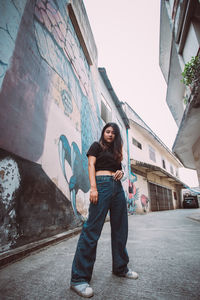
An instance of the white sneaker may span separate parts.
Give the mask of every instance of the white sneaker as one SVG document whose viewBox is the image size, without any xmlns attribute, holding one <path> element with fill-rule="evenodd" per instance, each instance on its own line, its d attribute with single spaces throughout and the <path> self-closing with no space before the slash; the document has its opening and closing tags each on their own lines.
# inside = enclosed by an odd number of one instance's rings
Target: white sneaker
<svg viewBox="0 0 200 300">
<path fill-rule="evenodd" d="M 125 274 L 125 278 L 132 279 L 138 279 L 139 276 L 138 275 L 136 272 L 130 270 Z"/>
<path fill-rule="evenodd" d="M 70 288 L 75 291 L 78 295 L 83 297 L 88 298 L 92 297 L 94 294 L 93 290 L 88 283 L 84 283 L 76 285 L 71 285 Z"/>
</svg>

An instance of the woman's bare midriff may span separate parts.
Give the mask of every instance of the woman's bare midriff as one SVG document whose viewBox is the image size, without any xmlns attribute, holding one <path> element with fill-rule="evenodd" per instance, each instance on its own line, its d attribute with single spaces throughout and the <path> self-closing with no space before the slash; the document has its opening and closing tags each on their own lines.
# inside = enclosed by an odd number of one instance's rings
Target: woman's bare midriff
<svg viewBox="0 0 200 300">
<path fill-rule="evenodd" d="M 113 176 L 115 173 L 115 172 L 104 170 L 98 170 L 100 171 L 96 171 L 96 176 L 101 176 L 104 175 L 102 176 L 107 175 Z"/>
</svg>

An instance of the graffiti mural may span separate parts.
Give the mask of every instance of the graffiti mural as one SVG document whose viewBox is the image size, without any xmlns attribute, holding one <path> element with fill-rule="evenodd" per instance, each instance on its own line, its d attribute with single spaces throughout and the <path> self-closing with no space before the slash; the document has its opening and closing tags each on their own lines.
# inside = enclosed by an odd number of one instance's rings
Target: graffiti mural
<svg viewBox="0 0 200 300">
<path fill-rule="evenodd" d="M 49 0 L 37 0 L 35 8 L 35 16 L 37 21 L 35 21 L 35 31 L 39 49 L 41 55 L 46 61 L 63 79 L 67 76 L 69 81 L 69 66 L 68 61 L 70 64 L 70 70 L 72 67 L 73 73 L 79 82 L 79 85 L 83 94 L 89 96 L 91 92 L 91 88 L 89 82 L 89 68 L 88 64 L 78 40 L 76 34 L 67 14 L 65 14 L 65 18 L 63 18 L 59 10 L 59 5 L 58 7 L 57 1 Z M 65 3 L 66 6 L 66 0 Z"/>
<path fill-rule="evenodd" d="M 89 190 L 89 185 L 87 159 L 86 153 L 92 143 L 99 135 L 99 131 L 102 126 L 99 109 L 92 76 L 91 75 L 90 68 L 85 57 L 82 49 L 71 22 L 67 14 L 66 5 L 66 1 L 38 0 L 35 6 L 35 35 L 40 55 L 44 59 L 51 69 L 55 72 L 62 82 L 62 88 L 59 93 L 57 105 L 60 109 L 60 114 L 64 113 L 66 119 L 63 122 L 63 128 L 66 121 L 66 127 L 69 121 L 75 123 L 76 133 L 74 137 L 66 133 L 65 130 L 60 131 L 60 135 L 54 138 L 59 140 L 58 145 L 59 160 L 65 180 L 70 192 L 70 198 L 75 215 L 80 216 L 77 210 L 76 197 L 79 190 L 86 194 Z M 55 102 L 55 94 L 58 93 L 59 88 L 51 88 L 51 94 Z M 61 11 L 59 7 L 63 3 L 66 9 Z"/>
<path fill-rule="evenodd" d="M 143 194 L 142 194 L 140 198 L 141 204 L 144 212 L 147 212 L 147 210 L 149 206 L 149 201 L 148 197 Z"/>
<path fill-rule="evenodd" d="M 5 75 L 7 70 L 9 67 L 10 59 L 12 56 L 15 46 L 15 42 L 23 13 L 25 7 L 26 1 L 27 0 L 15 1 L 16 2 L 9 0 L 5 1 L 0 1 L 0 10 L 1 14 L 0 27 L 0 90 Z"/>
<path fill-rule="evenodd" d="M 139 188 L 136 188 L 136 187 L 133 181 L 129 180 L 129 187 L 128 204 L 128 211 L 131 215 L 132 214 L 135 212 L 136 208 L 136 202 L 139 198 Z"/>
</svg>

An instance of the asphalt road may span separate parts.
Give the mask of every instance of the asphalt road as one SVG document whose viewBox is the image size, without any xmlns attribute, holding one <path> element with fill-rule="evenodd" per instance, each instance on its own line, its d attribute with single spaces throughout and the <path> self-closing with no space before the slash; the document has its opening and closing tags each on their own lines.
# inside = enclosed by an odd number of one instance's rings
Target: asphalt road
<svg viewBox="0 0 200 300">
<path fill-rule="evenodd" d="M 94 289 L 95 294 L 92 299 L 97 300 L 141 300 L 145 299 L 158 300 L 193 300 L 200 299 L 200 222 L 189 218 L 192 214 L 200 215 L 200 209 L 186 209 L 182 210 L 168 211 L 150 213 L 146 215 L 137 215 L 129 216 L 129 237 L 127 247 L 130 259 L 129 267 L 138 272 L 139 276 L 139 280 L 130 280 L 112 275 L 111 269 L 110 227 L 109 223 L 105 223 L 98 247 L 97 258 L 91 283 Z M 74 237 L 34 253 L 27 257 L 0 270 L 0 300 L 13 299 L 18 300 L 44 300 L 71 299 L 69 300 L 82 299 L 72 291 L 69 288 L 71 265 L 78 238 L 78 235 Z"/>
</svg>

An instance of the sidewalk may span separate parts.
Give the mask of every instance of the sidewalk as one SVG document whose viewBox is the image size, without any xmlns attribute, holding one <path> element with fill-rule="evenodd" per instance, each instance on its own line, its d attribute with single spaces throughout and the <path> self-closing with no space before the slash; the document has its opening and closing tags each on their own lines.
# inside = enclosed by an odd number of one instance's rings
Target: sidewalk
<svg viewBox="0 0 200 300">
<path fill-rule="evenodd" d="M 95 294 L 92 300 L 181 300 L 200 300 L 200 294 L 199 285 L 200 279 L 200 275 L 199 271 L 200 267 L 200 223 L 187 217 L 200 212 L 200 210 L 176 210 L 174 211 L 167 211 L 150 213 L 146 215 L 137 215 L 129 216 L 129 236 L 127 246 L 130 259 L 129 267 L 139 273 L 139 280 L 129 280 L 112 275 L 111 271 L 112 267 L 110 236 L 110 224 L 106 222 L 98 245 L 97 256 L 91 283 Z M 21 260 L 11 264 L 5 267 L 0 270 L 0 298 L 3 300 L 60 300 L 68 299 L 73 300 L 82 299 L 69 289 L 71 266 L 79 234 L 68 239 L 35 252 Z"/>
</svg>

